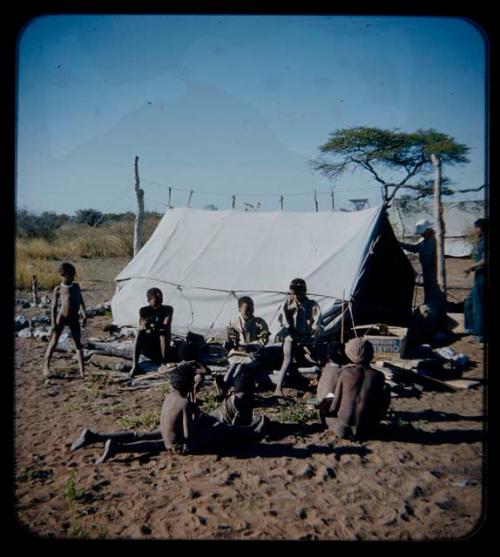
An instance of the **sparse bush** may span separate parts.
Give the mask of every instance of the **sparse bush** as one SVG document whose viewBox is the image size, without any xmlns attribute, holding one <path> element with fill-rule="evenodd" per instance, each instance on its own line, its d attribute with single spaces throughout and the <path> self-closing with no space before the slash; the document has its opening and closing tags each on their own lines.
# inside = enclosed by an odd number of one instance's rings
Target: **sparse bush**
<svg viewBox="0 0 500 557">
<path fill-rule="evenodd" d="M 159 408 L 154 410 L 148 411 L 143 414 L 138 416 L 134 416 L 126 415 L 117 419 L 120 425 L 126 429 L 133 430 L 146 429 L 151 431 L 159 427 L 161 410 Z"/>
<path fill-rule="evenodd" d="M 84 490 L 78 488 L 76 484 L 74 471 L 70 476 L 66 482 L 64 486 L 63 492 L 62 494 L 63 498 L 73 501 L 78 500 L 82 498 L 84 494 Z"/>
</svg>

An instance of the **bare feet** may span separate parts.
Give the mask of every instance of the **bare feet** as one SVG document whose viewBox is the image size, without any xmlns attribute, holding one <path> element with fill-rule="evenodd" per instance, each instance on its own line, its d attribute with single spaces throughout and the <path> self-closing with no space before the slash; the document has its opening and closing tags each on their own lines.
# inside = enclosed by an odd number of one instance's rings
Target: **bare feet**
<svg viewBox="0 0 500 557">
<path fill-rule="evenodd" d="M 106 442 L 104 447 L 104 451 L 100 458 L 96 461 L 96 464 L 101 464 L 105 462 L 111 458 L 118 452 L 116 449 L 116 443 L 112 439 L 108 439 Z"/>
<path fill-rule="evenodd" d="M 128 375 L 130 379 L 136 376 L 141 370 L 140 366 L 137 364 L 135 365 L 133 365 Z"/>
<path fill-rule="evenodd" d="M 97 435 L 89 429 L 85 428 L 82 432 L 80 436 L 72 445 L 70 449 L 72 451 L 76 450 L 94 443 L 99 440 Z"/>
</svg>

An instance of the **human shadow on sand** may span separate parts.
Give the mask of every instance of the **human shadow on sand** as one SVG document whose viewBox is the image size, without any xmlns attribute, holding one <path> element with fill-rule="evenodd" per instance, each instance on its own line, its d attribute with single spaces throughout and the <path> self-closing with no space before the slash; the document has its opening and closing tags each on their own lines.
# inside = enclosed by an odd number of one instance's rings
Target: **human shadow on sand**
<svg viewBox="0 0 500 557">
<path fill-rule="evenodd" d="M 473 416 L 466 416 L 454 413 L 436 411 L 430 409 L 419 412 L 403 411 L 392 411 L 396 419 L 400 419 L 411 423 L 419 421 L 432 422 L 444 422 L 467 421 L 471 421 L 486 422 L 488 417 L 479 415 Z"/>
<path fill-rule="evenodd" d="M 380 441 L 384 441 L 388 442 L 393 441 L 426 445 L 456 444 L 467 443 L 475 443 L 485 441 L 486 435 L 484 431 L 480 429 L 464 430 L 457 429 L 451 430 L 444 430 L 426 431 L 415 428 L 411 425 L 405 426 L 399 426 L 396 424 L 390 424 L 382 426 L 376 439 Z"/>
</svg>

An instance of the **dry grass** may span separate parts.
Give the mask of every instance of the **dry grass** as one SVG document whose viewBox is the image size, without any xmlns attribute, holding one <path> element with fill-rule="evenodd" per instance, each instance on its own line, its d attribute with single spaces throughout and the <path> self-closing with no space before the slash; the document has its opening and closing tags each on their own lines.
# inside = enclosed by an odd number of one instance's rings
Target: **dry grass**
<svg viewBox="0 0 500 557">
<path fill-rule="evenodd" d="M 16 243 L 16 288 L 23 289 L 31 288 L 32 275 L 36 273 L 40 289 L 51 289 L 61 280 L 57 273 L 58 262 L 66 260 L 73 262 L 82 258 L 88 259 L 92 258 L 115 257 L 126 256 L 130 258 L 133 254 L 133 222 L 111 224 L 93 228 L 86 225 L 71 225 L 60 229 L 52 242 L 40 238 L 30 239 L 17 238 Z M 158 222 L 155 218 L 145 222 L 145 242 L 150 237 Z"/>
</svg>

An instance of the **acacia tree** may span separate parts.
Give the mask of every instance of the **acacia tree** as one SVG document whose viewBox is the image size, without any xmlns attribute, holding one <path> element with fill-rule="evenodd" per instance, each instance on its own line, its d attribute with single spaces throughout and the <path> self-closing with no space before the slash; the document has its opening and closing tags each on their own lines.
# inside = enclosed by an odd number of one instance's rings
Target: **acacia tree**
<svg viewBox="0 0 500 557">
<path fill-rule="evenodd" d="M 466 155 L 470 151 L 466 145 L 457 143 L 454 139 L 433 129 L 419 130 L 412 133 L 368 127 L 341 128 L 330 134 L 329 139 L 320 149 L 320 156 L 311 162 L 312 168 L 328 178 L 335 180 L 342 176 L 345 172 L 360 169 L 367 171 L 383 188 L 385 202 L 389 203 L 400 189 L 412 190 L 418 198 L 432 194 L 432 179 L 430 175 L 433 170 L 431 154 L 437 155 L 443 165 L 464 164 L 470 162 Z M 450 181 L 444 177 L 442 182 L 444 195 L 454 193 L 447 185 Z"/>
</svg>

